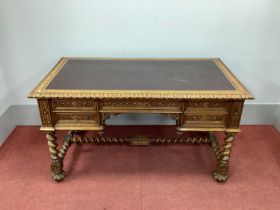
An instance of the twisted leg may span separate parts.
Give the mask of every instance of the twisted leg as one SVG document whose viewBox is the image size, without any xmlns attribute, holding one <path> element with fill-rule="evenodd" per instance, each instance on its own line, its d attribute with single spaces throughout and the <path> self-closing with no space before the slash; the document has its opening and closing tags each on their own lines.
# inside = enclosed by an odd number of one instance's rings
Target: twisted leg
<svg viewBox="0 0 280 210">
<path fill-rule="evenodd" d="M 56 181 L 58 182 L 63 180 L 64 178 L 65 173 L 63 170 L 63 158 L 61 158 L 59 157 L 59 153 L 57 147 L 55 133 L 53 132 L 47 132 L 46 137 L 48 141 L 49 150 L 51 155 L 51 161 L 52 159 L 51 166 L 52 178 Z"/>
<path fill-rule="evenodd" d="M 231 148 L 233 144 L 234 137 L 236 133 L 228 132 L 226 132 L 226 136 L 224 140 L 224 145 L 220 155 L 220 157 L 218 161 L 217 170 L 218 171 L 214 172 L 214 179 L 219 182 L 223 182 L 227 180 L 228 176 L 229 168 L 229 163 L 231 151 Z"/>
<path fill-rule="evenodd" d="M 220 157 L 221 155 L 218 142 L 214 134 L 212 133 L 214 132 L 209 132 L 209 135 L 210 145 L 212 148 L 214 152 L 215 156 L 218 162 L 220 159 Z"/>
</svg>

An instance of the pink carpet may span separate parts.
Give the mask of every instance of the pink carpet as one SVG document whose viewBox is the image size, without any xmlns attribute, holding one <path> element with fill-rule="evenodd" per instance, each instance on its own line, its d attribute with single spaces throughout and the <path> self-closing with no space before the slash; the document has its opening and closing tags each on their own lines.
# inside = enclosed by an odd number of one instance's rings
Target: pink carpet
<svg viewBox="0 0 280 210">
<path fill-rule="evenodd" d="M 57 183 L 51 179 L 49 167 L 50 161 L 47 145 L 44 135 L 39 131 L 37 126 L 19 126 L 11 134 L 7 140 L 0 148 L 0 210 L 13 209 L 60 209 L 89 209 L 93 210 L 126 209 L 132 210 L 137 209 L 208 209 L 280 209 L 280 135 L 273 126 L 242 126 L 242 132 L 237 137 L 232 153 L 230 177 L 226 184 L 218 184 L 211 178 L 211 172 L 217 167 L 212 151 L 208 145 L 195 146 L 191 145 L 175 145 L 140 147 L 119 145 L 72 145 L 65 159 L 65 168 L 67 175 L 63 182 Z M 140 129 L 139 127 L 127 127 L 119 130 L 123 132 Z M 162 129 L 156 127 L 149 128 L 160 133 Z M 59 132 L 57 136 L 62 137 L 63 133 Z"/>
</svg>

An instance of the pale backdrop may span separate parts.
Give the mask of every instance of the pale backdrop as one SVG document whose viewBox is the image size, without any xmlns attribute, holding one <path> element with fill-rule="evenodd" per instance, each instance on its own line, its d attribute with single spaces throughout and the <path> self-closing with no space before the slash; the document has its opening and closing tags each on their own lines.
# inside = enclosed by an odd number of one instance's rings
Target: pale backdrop
<svg viewBox="0 0 280 210">
<path fill-rule="evenodd" d="M 213 0 L 84 0 L 0 0 L 0 106 L 5 107 L 2 98 L 5 98 L 8 90 L 11 104 L 25 104 L 36 103 L 26 98 L 27 94 L 62 56 L 115 57 L 220 57 L 253 94 L 257 99 L 250 103 L 268 103 L 275 104 L 280 102 L 279 85 L 280 71 L 279 67 L 280 55 L 280 0 L 237 0 L 233 1 Z"/>
</svg>

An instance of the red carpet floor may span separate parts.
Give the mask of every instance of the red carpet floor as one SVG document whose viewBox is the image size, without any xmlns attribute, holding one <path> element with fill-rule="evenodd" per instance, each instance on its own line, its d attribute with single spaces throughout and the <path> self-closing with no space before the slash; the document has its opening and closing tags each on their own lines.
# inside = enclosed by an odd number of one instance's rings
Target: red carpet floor
<svg viewBox="0 0 280 210">
<path fill-rule="evenodd" d="M 45 138 L 37 126 L 20 126 L 13 131 L 7 140 L 0 148 L 0 210 L 9 209 L 60 209 L 91 209 L 95 210 L 126 209 L 132 210 L 137 209 L 151 210 L 156 209 L 238 209 L 280 209 L 280 135 L 273 126 L 242 126 L 242 132 L 238 135 L 232 152 L 230 178 L 226 184 L 217 184 L 210 175 L 215 168 L 216 164 L 212 151 L 208 145 L 195 146 L 191 145 L 175 145 L 140 147 L 119 145 L 74 145 L 70 148 L 65 160 L 65 169 L 68 175 L 62 183 L 56 183 L 51 179 L 49 170 L 50 158 Z M 139 127 L 125 127 L 122 131 L 138 130 Z M 154 131 L 163 132 L 159 127 L 151 127 Z M 57 136 L 62 137 L 60 131 Z"/>
</svg>

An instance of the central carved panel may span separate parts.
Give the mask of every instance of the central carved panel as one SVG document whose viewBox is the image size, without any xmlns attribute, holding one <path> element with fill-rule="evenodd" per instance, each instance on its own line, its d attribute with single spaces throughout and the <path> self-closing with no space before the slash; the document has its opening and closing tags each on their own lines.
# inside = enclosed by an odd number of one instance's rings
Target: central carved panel
<svg viewBox="0 0 280 210">
<path fill-rule="evenodd" d="M 100 110 L 105 112 L 108 111 L 113 111 L 128 112 L 131 110 L 142 110 L 142 112 L 161 113 L 162 111 L 160 110 L 163 110 L 163 112 L 171 111 L 172 112 L 180 112 L 182 109 L 183 104 L 181 101 L 175 100 L 163 100 L 165 99 L 157 100 L 147 100 L 143 99 L 132 100 L 126 99 L 123 99 L 119 100 L 104 100 L 100 102 Z"/>
</svg>

